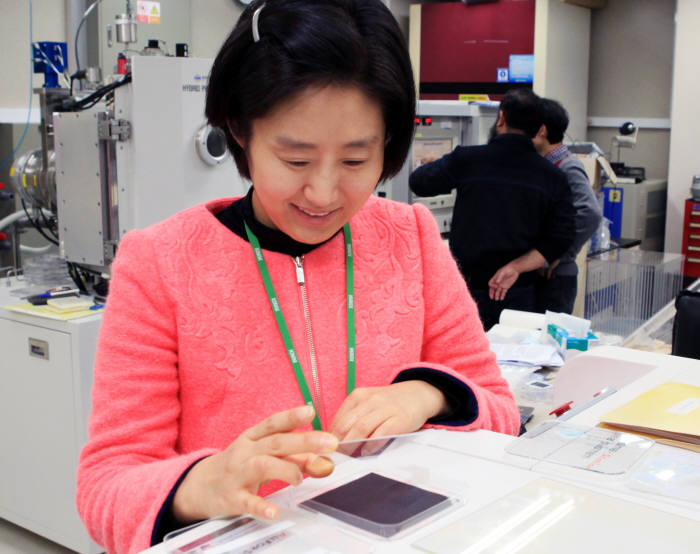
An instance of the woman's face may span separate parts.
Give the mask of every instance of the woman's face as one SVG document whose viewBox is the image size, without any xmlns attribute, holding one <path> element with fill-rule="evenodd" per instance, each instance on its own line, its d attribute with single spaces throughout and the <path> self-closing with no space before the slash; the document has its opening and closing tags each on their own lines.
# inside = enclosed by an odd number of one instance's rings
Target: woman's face
<svg viewBox="0 0 700 554">
<path fill-rule="evenodd" d="M 269 227 L 280 230 L 298 241 L 310 244 L 320 243 L 334 235 L 364 204 L 372 193 L 382 172 L 385 138 L 385 126 L 380 106 L 355 87 L 330 85 L 309 88 L 290 100 L 281 103 L 265 117 L 253 121 L 251 140 L 245 148 L 254 189 L 252 200 L 254 213 L 258 221 Z"/>
</svg>

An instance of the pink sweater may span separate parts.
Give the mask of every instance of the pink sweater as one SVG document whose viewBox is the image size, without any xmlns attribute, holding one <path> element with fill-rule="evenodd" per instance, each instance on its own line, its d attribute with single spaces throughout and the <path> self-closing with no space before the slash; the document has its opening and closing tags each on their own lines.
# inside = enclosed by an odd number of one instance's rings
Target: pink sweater
<svg viewBox="0 0 700 554">
<path fill-rule="evenodd" d="M 250 245 L 221 224 L 213 215 L 232 201 L 224 199 L 188 209 L 152 227 L 128 233 L 120 244 L 100 334 L 95 370 L 89 441 L 82 452 L 78 474 L 77 507 L 92 537 L 110 552 L 136 552 L 148 547 L 156 516 L 179 476 L 196 460 L 224 449 L 244 430 L 271 414 L 304 403 L 277 328 Z M 478 402 L 478 419 L 458 430 L 487 429 L 514 434 L 519 428 L 518 410 L 489 348 L 475 305 L 429 211 L 420 205 L 410 206 L 372 197 L 351 222 L 355 259 L 355 283 L 357 387 L 388 385 L 402 369 L 419 366 L 441 370 L 467 383 Z M 326 429 L 345 397 L 347 335 L 343 233 L 306 255 L 304 265 L 322 399 L 321 421 Z M 265 258 L 308 383 L 312 381 L 301 296 L 291 257 L 265 250 Z"/>
</svg>

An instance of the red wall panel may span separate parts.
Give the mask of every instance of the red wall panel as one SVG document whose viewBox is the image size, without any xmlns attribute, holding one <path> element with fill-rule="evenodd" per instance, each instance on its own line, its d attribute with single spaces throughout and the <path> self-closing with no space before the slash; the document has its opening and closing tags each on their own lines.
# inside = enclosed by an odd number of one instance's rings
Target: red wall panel
<svg viewBox="0 0 700 554">
<path fill-rule="evenodd" d="M 469 6 L 460 2 L 426 4 L 421 6 L 421 36 L 420 77 L 421 83 L 497 83 L 497 68 L 508 68 L 510 54 L 534 54 L 534 34 L 535 0 L 500 0 L 496 2 Z M 463 93 L 473 92 L 463 89 Z"/>
</svg>

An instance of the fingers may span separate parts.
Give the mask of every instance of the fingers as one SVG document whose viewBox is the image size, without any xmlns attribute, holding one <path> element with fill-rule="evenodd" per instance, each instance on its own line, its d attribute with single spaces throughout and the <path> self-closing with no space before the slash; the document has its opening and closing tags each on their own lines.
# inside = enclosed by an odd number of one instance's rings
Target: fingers
<svg viewBox="0 0 700 554">
<path fill-rule="evenodd" d="M 250 440 L 258 440 L 264 437 L 272 434 L 292 431 L 296 429 L 310 424 L 314 416 L 314 411 L 312 407 L 308 406 L 303 406 L 274 414 L 253 427 L 244 432 L 243 435 Z"/>
<path fill-rule="evenodd" d="M 354 418 L 353 423 L 346 431 L 339 436 L 339 441 L 354 441 L 376 436 L 375 431 L 388 417 L 390 417 L 388 413 L 382 410 L 373 410 Z M 338 436 L 337 430 L 335 435 Z"/>
<path fill-rule="evenodd" d="M 273 519 L 277 517 L 279 512 L 277 507 L 256 494 L 259 486 L 274 479 L 283 481 L 292 485 L 299 485 L 303 480 L 302 470 L 296 463 L 271 456 L 258 456 L 248 459 L 243 466 L 238 468 L 239 473 L 246 474 L 251 477 L 245 486 L 236 485 L 227 479 L 220 483 L 221 496 L 214 511 L 210 511 L 208 516 L 217 515 L 232 515 L 246 513 L 265 519 Z"/>
<path fill-rule="evenodd" d="M 314 454 L 304 454 L 286 457 L 287 460 L 297 465 L 302 473 L 315 478 L 321 478 L 330 475 L 335 467 L 333 462 L 329 458 L 322 456 L 318 456 Z"/>
<path fill-rule="evenodd" d="M 394 438 L 381 440 L 381 437 L 385 437 L 403 434 L 417 429 L 407 429 L 405 423 L 405 419 L 398 417 L 389 417 L 378 426 L 368 438 L 374 439 L 361 444 L 359 450 L 356 442 L 348 452 L 342 452 L 349 455 L 358 456 L 371 456 L 383 450 Z M 339 451 L 344 447 L 340 446 Z"/>
<path fill-rule="evenodd" d="M 310 423 L 314 415 L 313 409 L 307 405 L 274 414 L 253 427 L 242 433 L 241 437 L 250 441 L 254 454 L 283 457 L 303 453 L 329 453 L 335 450 L 338 442 L 336 437 L 330 433 L 317 431 L 301 432 L 290 432 Z"/>
<path fill-rule="evenodd" d="M 345 401 L 331 425 L 331 431 L 342 441 L 353 441 L 414 431 L 422 426 L 426 420 L 441 412 L 445 405 L 444 395 L 437 389 L 431 385 L 422 381 L 408 381 L 381 387 L 356 389 Z"/>
<path fill-rule="evenodd" d="M 392 416 L 392 407 L 390 400 L 374 389 L 356 389 L 346 401 L 349 406 L 344 410 L 339 411 L 331 426 L 331 432 L 341 441 L 351 441 L 364 439 L 376 435 L 375 431 L 382 423 Z M 354 394 L 356 398 L 351 398 Z"/>
<path fill-rule="evenodd" d="M 298 454 L 309 453 L 331 453 L 337 448 L 338 440 L 336 436 L 330 433 L 315 431 L 308 432 L 286 433 L 278 433 L 264 437 L 254 442 L 253 449 L 257 454 L 261 454 L 282 457 Z"/>
<path fill-rule="evenodd" d="M 503 271 L 499 269 L 494 275 L 488 282 L 489 290 L 489 298 L 492 300 L 501 301 L 505 295 L 505 291 L 508 289 L 503 289 L 502 284 L 501 284 L 504 278 Z"/>
<path fill-rule="evenodd" d="M 367 398 L 371 396 L 372 388 L 363 388 L 361 389 L 355 389 L 342 403 L 331 423 L 330 431 L 340 440 L 346 435 L 349 430 L 356 422 L 361 413 L 358 408 L 363 405 Z"/>
<path fill-rule="evenodd" d="M 374 437 L 384 437 L 398 435 L 417 430 L 417 429 L 406 430 L 403 420 L 397 417 L 392 417 L 382 423 L 374 432 Z M 375 440 L 377 441 L 371 441 L 363 448 L 363 455 L 369 455 L 385 447 L 388 441 Z"/>
<path fill-rule="evenodd" d="M 508 288 L 502 287 L 496 287 L 494 286 L 489 288 L 489 298 L 496 301 L 502 301 L 505 297 L 508 291 Z"/>
<path fill-rule="evenodd" d="M 303 479 L 302 471 L 298 465 L 290 461 L 273 456 L 265 455 L 260 455 L 249 459 L 245 464 L 247 467 L 241 468 L 244 472 L 248 472 L 255 477 L 252 480 L 253 488 L 257 490 L 257 486 L 273 480 L 280 480 L 291 485 L 299 485 Z"/>
<path fill-rule="evenodd" d="M 237 495 L 238 495 L 237 503 L 243 507 L 242 511 L 256 517 L 270 520 L 276 518 L 279 513 L 279 509 L 273 504 L 256 495 L 244 490 L 240 490 Z"/>
<path fill-rule="evenodd" d="M 277 511 L 274 505 L 264 502 L 255 494 L 264 482 L 276 479 L 292 484 L 299 484 L 304 477 L 298 465 L 270 456 L 253 456 L 246 459 L 234 456 L 233 463 L 224 451 L 203 459 L 194 465 L 177 488 L 173 501 L 173 512 L 178 521 L 185 523 L 217 516 L 240 514 L 246 512 L 270 519 L 276 517 Z"/>
<path fill-rule="evenodd" d="M 311 462 L 306 465 L 305 472 L 312 477 L 321 478 L 330 475 L 334 469 L 334 463 L 328 458 L 321 456 L 316 456 Z"/>
<path fill-rule="evenodd" d="M 174 511 L 183 522 L 226 514 L 248 513 L 268 519 L 277 518 L 278 508 L 255 495 L 261 485 L 272 480 L 280 480 L 293 485 L 301 484 L 304 472 L 314 476 L 325 476 L 333 471 L 333 463 L 317 454 L 333 452 L 337 448 L 338 440 L 333 434 L 317 431 L 293 432 L 300 427 L 308 426 L 314 415 L 313 409 L 303 406 L 272 415 L 260 423 L 245 431 L 223 451 L 203 459 L 192 468 L 178 488 L 173 505 Z M 299 455 L 299 460 L 290 458 Z"/>
</svg>

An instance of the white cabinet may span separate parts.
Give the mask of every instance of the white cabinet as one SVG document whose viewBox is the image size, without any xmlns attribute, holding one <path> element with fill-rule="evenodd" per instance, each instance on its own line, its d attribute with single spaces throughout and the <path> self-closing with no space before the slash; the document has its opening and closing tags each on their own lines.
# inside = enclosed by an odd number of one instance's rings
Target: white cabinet
<svg viewBox="0 0 700 554">
<path fill-rule="evenodd" d="M 87 421 L 90 409 L 90 395 L 95 348 L 101 319 L 99 315 L 72 321 L 57 321 L 19 314 L 0 308 L 0 517 L 78 552 L 90 554 L 103 551 L 89 537 L 78 516 L 75 504 L 76 474 L 80 450 L 87 439 Z M 4 283 L 0 280 L 0 306 L 19 301 L 9 295 Z"/>
</svg>

